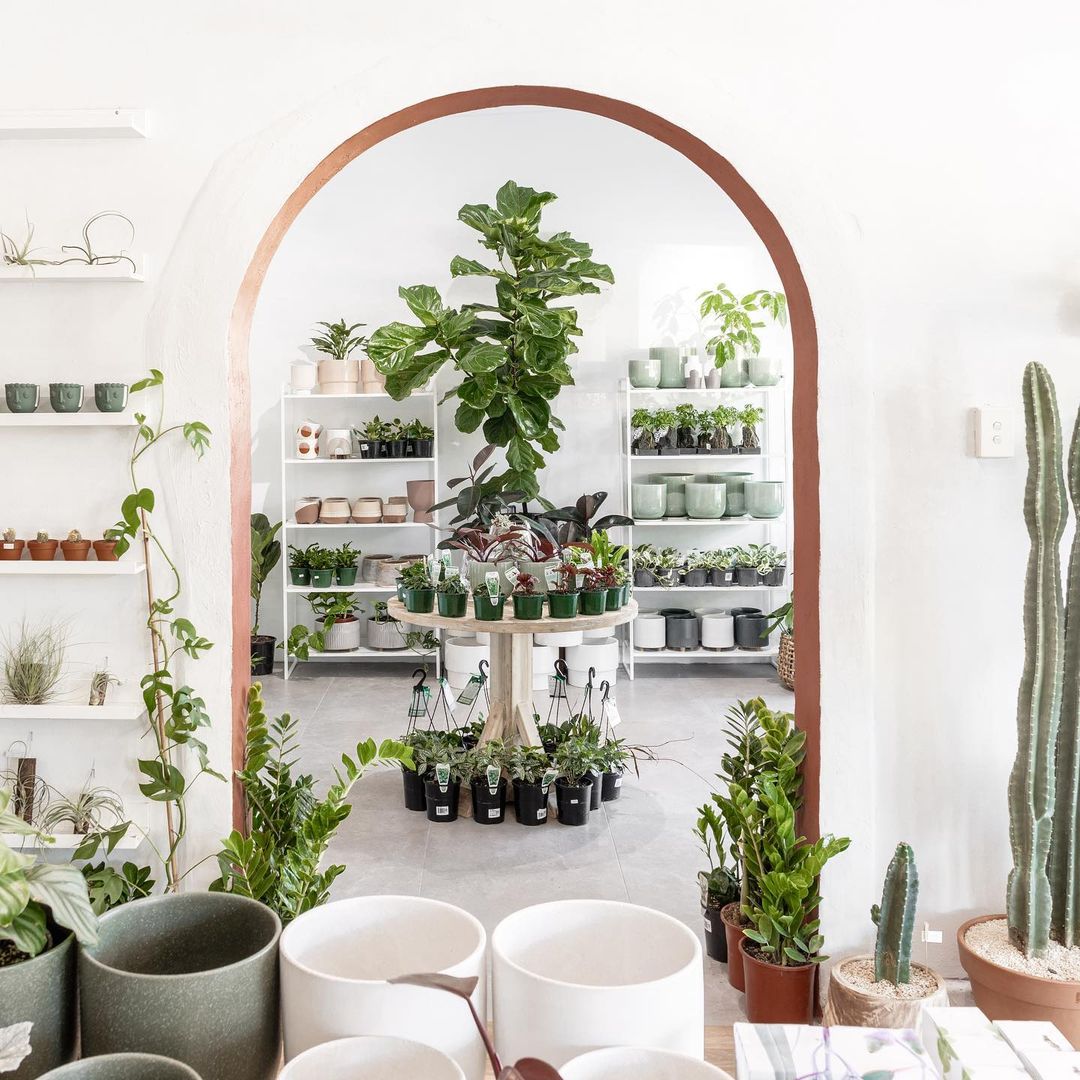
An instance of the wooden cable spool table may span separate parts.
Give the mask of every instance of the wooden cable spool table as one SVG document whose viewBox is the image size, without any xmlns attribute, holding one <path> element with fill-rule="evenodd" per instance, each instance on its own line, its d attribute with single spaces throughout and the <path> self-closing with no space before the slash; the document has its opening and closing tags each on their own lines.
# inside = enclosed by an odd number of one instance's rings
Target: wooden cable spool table
<svg viewBox="0 0 1080 1080">
<path fill-rule="evenodd" d="M 490 710 L 480 742 L 507 737 L 516 733 L 524 745 L 540 745 L 541 741 L 534 719 L 532 646 L 534 634 L 593 630 L 621 625 L 632 621 L 638 613 L 637 601 L 631 600 L 620 609 L 593 616 L 579 616 L 567 619 L 546 617 L 535 620 L 514 619 L 511 601 L 508 597 L 502 620 L 488 621 L 469 616 L 454 618 L 432 613 L 408 612 L 402 602 L 395 599 L 388 602 L 388 613 L 400 622 L 427 628 L 449 628 L 491 635 L 490 688 Z"/>
</svg>

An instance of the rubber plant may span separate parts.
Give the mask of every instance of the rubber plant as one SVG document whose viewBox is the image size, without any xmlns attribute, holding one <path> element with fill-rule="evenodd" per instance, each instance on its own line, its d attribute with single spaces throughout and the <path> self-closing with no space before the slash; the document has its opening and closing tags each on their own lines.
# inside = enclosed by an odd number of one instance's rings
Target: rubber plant
<svg viewBox="0 0 1080 1080">
<path fill-rule="evenodd" d="M 427 383 L 448 361 L 463 379 L 443 397 L 459 399 L 454 423 L 465 434 L 481 429 L 487 442 L 505 448 L 507 469 L 489 482 L 489 490 L 520 489 L 526 498 L 539 498 L 537 472 L 545 466 L 544 454 L 559 449 L 558 431 L 564 426 L 550 406 L 563 387 L 575 383 L 568 359 L 579 350 L 573 339 L 581 335 L 576 308 L 559 303 L 562 298 L 600 292 L 598 282 L 613 283 L 611 267 L 592 261 L 592 248 L 563 231 L 542 239 L 540 232 L 542 210 L 557 197 L 507 180 L 496 194 L 495 205 L 464 205 L 457 219 L 480 234 L 479 245 L 494 256 L 494 265 L 458 255 L 450 263 L 451 277 L 485 277 L 493 282 L 494 301 L 464 304 L 460 309 L 448 308 L 433 285 L 401 286 L 399 294 L 421 325 L 393 322 L 374 331 L 367 353 L 386 378 L 386 392 L 399 401 Z"/>
<path fill-rule="evenodd" d="M 149 376 L 132 384 L 131 395 L 157 390 L 157 416 L 151 421 L 144 412 L 135 412 L 137 428 L 127 464 L 131 491 L 122 501 L 121 516 L 113 531 L 117 541 L 115 552 L 120 559 L 138 542 L 146 568 L 147 630 L 150 636 L 152 668 L 140 681 L 153 754 L 136 762 L 145 781 L 139 785 L 142 794 L 164 808 L 166 842 L 163 848 L 139 828 L 163 867 L 165 892 L 177 892 L 187 872 L 179 868 L 179 852 L 188 824 L 188 802 L 194 785 L 206 774 L 224 782 L 226 778 L 211 767 L 207 747 L 198 734 L 211 723 L 203 700 L 192 687 L 177 679 L 177 661 L 183 656 L 195 661 L 213 646 L 177 608 L 184 592 L 181 574 L 161 535 L 152 526 L 157 499 L 153 490 L 140 482 L 139 467 L 150 452 L 175 437 L 182 437 L 200 461 L 209 447 L 209 427 L 197 420 L 168 424 L 165 419 L 164 375 L 152 368 Z M 99 905 L 110 895 L 126 898 L 139 891 L 137 883 L 149 880 L 148 869 L 132 867 L 130 873 L 88 865 L 83 869 L 94 890 L 90 898 Z M 103 847 L 107 855 L 135 824 L 128 820 L 112 828 L 90 834 L 72 856 L 77 860 L 89 860 Z M 188 752 L 195 756 L 195 775 L 187 777 L 179 763 Z M 164 565 L 166 586 L 159 591 L 155 588 L 154 565 Z"/>
</svg>

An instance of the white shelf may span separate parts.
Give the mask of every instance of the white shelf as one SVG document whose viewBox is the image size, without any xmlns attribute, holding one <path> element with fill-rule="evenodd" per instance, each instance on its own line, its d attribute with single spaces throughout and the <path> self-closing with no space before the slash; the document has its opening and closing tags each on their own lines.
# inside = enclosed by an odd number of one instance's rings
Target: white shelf
<svg viewBox="0 0 1080 1080">
<path fill-rule="evenodd" d="M 791 587 L 787 584 L 779 586 L 758 585 L 754 586 L 690 586 L 680 585 L 667 587 L 661 586 L 633 586 L 633 592 L 677 594 L 681 592 L 686 593 L 749 593 L 765 591 L 776 589 L 787 589 Z"/>
<path fill-rule="evenodd" d="M 351 586 L 337 586 L 324 587 L 288 585 L 286 591 L 293 594 L 308 595 L 312 593 L 331 593 L 354 594 L 364 593 L 369 594 L 391 594 L 396 592 L 396 587 L 382 587 L 369 583 L 358 583 Z"/>
<path fill-rule="evenodd" d="M 286 393 L 282 395 L 285 400 L 300 400 L 304 401 L 323 400 L 385 400 L 396 401 L 387 392 L 379 393 L 360 393 L 352 394 L 340 393 L 328 394 L 316 393 L 308 394 Z M 414 391 L 398 403 L 400 404 L 413 399 L 430 399 L 434 397 L 434 391 Z"/>
<path fill-rule="evenodd" d="M 721 651 L 704 649 L 686 650 L 647 650 L 635 649 L 633 653 L 634 663 L 650 662 L 654 663 L 709 660 L 739 660 L 750 661 L 763 659 L 767 660 L 777 656 L 779 651 L 777 647 L 771 646 L 762 650 L 733 649 Z"/>
<path fill-rule="evenodd" d="M 60 265 L 13 266 L 9 265 L 0 266 L 0 283 L 109 283 L 136 283 L 145 281 L 144 273 L 145 261 L 143 257 L 131 254 L 137 266 L 134 271 L 126 261 L 105 265 L 90 265 L 75 263 Z"/>
<path fill-rule="evenodd" d="M 91 706 L 84 704 L 60 703 L 50 703 L 42 705 L 0 705 L 0 721 L 5 720 L 32 721 L 38 720 L 111 721 L 137 721 L 145 715 L 144 705 L 140 702 Z"/>
<path fill-rule="evenodd" d="M 738 517 L 702 518 L 688 518 L 634 519 L 634 527 L 671 526 L 722 526 L 726 527 L 735 526 L 768 526 L 785 524 L 783 517 L 769 518 L 753 518 L 745 515 Z"/>
<path fill-rule="evenodd" d="M 627 393 L 632 396 L 708 395 L 772 394 L 781 390 L 783 386 L 779 384 L 774 386 L 759 387 L 751 386 L 742 387 L 706 388 L 647 388 L 627 387 Z"/>
<path fill-rule="evenodd" d="M 367 646 L 361 646 L 355 650 L 327 652 L 310 651 L 308 659 L 313 661 L 386 660 L 420 660 L 426 657 L 436 655 L 437 649 L 429 652 L 418 652 L 410 649 L 390 650 L 383 650 L 373 649 Z"/>
<path fill-rule="evenodd" d="M 145 562 L 121 559 L 114 561 L 68 561 L 61 559 L 35 561 L 25 558 L 15 561 L 0 561 L 0 575 L 58 575 L 91 577 L 112 576 L 131 576 L 143 573 L 145 569 Z"/>
<path fill-rule="evenodd" d="M 759 454 L 688 454 L 630 454 L 631 462 L 644 461 L 652 463 L 662 463 L 668 461 L 686 460 L 726 462 L 739 462 L 768 461 L 775 455 Z"/>
<path fill-rule="evenodd" d="M 0 427 L 121 427 L 128 428 L 137 426 L 133 414 L 128 412 L 116 413 L 82 412 L 76 413 L 60 413 L 48 412 L 20 413 L 0 412 Z"/>
<path fill-rule="evenodd" d="M 87 838 L 85 834 L 66 833 L 52 834 L 55 842 L 40 844 L 35 836 L 16 833 L 2 833 L 0 839 L 13 849 L 23 853 L 40 852 L 45 853 L 49 852 L 68 853 L 73 852 L 84 843 Z M 113 856 L 118 852 L 134 852 L 145 842 L 142 833 L 133 824 L 123 838 L 119 840 L 112 850 Z M 97 854 L 103 858 L 106 854 L 106 846 L 103 842 Z"/>
<path fill-rule="evenodd" d="M 148 118 L 145 110 L 113 108 L 105 109 L 6 110 L 0 111 L 0 139 L 53 139 L 144 138 L 148 136 Z"/>
<path fill-rule="evenodd" d="M 287 522 L 285 526 L 286 531 L 313 530 L 345 530 L 368 529 L 399 529 L 403 528 L 414 529 L 430 529 L 429 524 L 409 521 L 397 523 L 391 522 L 328 524 L 298 524 L 294 522 Z"/>
<path fill-rule="evenodd" d="M 284 458 L 284 464 L 295 465 L 344 465 L 359 464 L 374 465 L 420 463 L 432 464 L 435 458 L 429 457 L 371 458 L 356 457 L 340 458 L 320 458 Z"/>
</svg>

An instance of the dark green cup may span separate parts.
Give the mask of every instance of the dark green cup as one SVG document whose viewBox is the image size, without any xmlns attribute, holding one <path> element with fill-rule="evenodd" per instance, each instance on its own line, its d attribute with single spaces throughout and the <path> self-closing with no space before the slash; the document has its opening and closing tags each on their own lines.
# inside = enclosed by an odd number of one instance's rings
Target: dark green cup
<svg viewBox="0 0 1080 1080">
<path fill-rule="evenodd" d="M 39 384 L 23 383 L 6 383 L 5 388 L 5 397 L 8 410 L 13 413 L 34 413 L 39 406 L 40 390 Z"/>
<path fill-rule="evenodd" d="M 129 389 L 126 383 L 94 383 L 94 390 L 95 404 L 98 411 L 106 413 L 120 413 L 127 407 Z"/>
<path fill-rule="evenodd" d="M 76 413 L 80 411 L 83 403 L 84 389 L 83 384 L 67 383 L 49 383 L 51 407 L 55 413 Z"/>
</svg>

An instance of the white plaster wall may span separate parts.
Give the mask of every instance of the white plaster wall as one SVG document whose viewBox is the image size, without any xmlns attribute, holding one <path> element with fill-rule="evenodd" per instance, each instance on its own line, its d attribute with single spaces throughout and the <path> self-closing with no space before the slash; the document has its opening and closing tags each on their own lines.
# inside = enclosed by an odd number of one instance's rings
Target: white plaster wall
<svg viewBox="0 0 1080 1080">
<path fill-rule="evenodd" d="M 54 290 L 0 291 L 0 376 L 20 375 L 28 359 L 42 374 L 109 369 L 125 376 L 153 362 L 168 371 L 178 413 L 199 412 L 221 435 L 226 426 L 226 329 L 233 299 L 258 237 L 285 197 L 323 154 L 367 122 L 426 97 L 473 86 L 534 82 L 572 86 L 638 103 L 699 135 L 731 159 L 780 218 L 802 263 L 815 304 L 821 345 L 823 825 L 852 835 L 856 843 L 825 879 L 826 928 L 834 954 L 869 938 L 868 908 L 890 849 L 899 837 L 915 844 L 922 870 L 924 915 L 949 930 L 969 911 L 999 909 L 1008 859 L 1003 794 L 1013 746 L 1013 704 L 1020 665 L 1021 461 L 978 462 L 964 456 L 964 410 L 977 402 L 1015 400 L 1022 363 L 1035 356 L 1053 365 L 1067 413 L 1080 401 L 1075 364 L 1079 138 L 1075 124 L 1077 12 L 1062 0 L 912 3 L 897 9 L 845 0 L 817 6 L 767 0 L 750 10 L 696 0 L 681 5 L 554 0 L 541 12 L 481 1 L 462 9 L 424 0 L 394 5 L 250 3 L 223 5 L 194 0 L 179 14 L 121 0 L 104 10 L 64 1 L 4 10 L 0 31 L 7 43 L 0 92 L 5 108 L 119 104 L 150 107 L 156 116 L 155 139 L 133 145 L 9 144 L 0 146 L 0 221 L 19 221 L 26 206 L 43 235 L 67 229 L 104 204 L 132 210 L 157 272 L 133 293 L 70 297 Z M 228 453 L 221 438 L 211 460 L 175 470 L 172 524 L 185 554 L 199 624 L 220 648 L 198 665 L 197 682 L 218 722 L 212 749 L 221 763 L 228 755 Z M 62 518 L 91 512 L 89 486 L 65 470 L 81 450 L 59 443 L 46 463 L 3 436 L 33 484 L 4 469 L 0 499 L 7 513 L 40 520 L 56 501 L 57 469 L 64 485 Z M 228 826 L 225 786 L 206 799 L 192 835 L 194 854 L 204 853 Z M 56 609 L 92 603 L 64 587 L 47 595 Z M 4 613 L 28 604 L 4 582 Z M 955 971 L 949 945 L 930 957 Z M 112 596 L 98 601 L 112 619 Z"/>
</svg>

